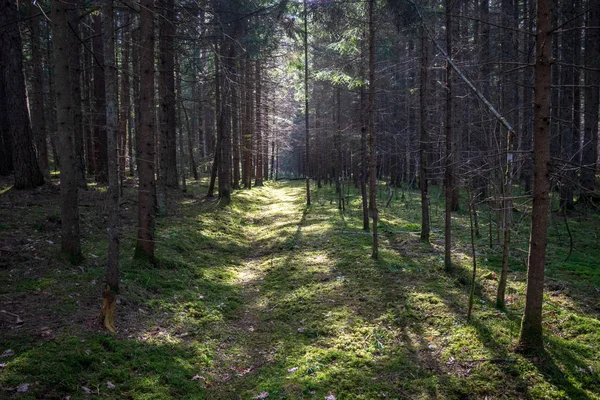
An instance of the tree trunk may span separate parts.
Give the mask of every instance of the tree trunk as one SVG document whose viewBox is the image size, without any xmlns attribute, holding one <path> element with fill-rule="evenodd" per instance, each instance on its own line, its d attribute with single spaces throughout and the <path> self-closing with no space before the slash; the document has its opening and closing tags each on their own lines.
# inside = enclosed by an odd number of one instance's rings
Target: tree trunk
<svg viewBox="0 0 600 400">
<path fill-rule="evenodd" d="M 590 0 L 588 8 L 589 10 L 586 21 L 587 27 L 592 29 L 586 29 L 585 38 L 585 53 L 584 57 L 585 73 L 584 126 L 581 179 L 582 193 L 584 199 L 589 198 L 590 193 L 595 190 L 595 180 L 597 157 L 598 135 L 598 122 L 600 79 L 600 39 L 600 6 L 600 0 Z"/>
<path fill-rule="evenodd" d="M 307 1 L 304 0 L 304 53 L 304 84 L 305 106 L 305 169 L 304 167 L 306 186 L 306 202 L 307 206 L 311 206 L 309 168 L 309 163 L 310 159 L 309 146 L 309 103 L 308 80 L 308 26 Z"/>
<path fill-rule="evenodd" d="M 114 39 L 115 31 L 113 4 L 113 0 L 105 0 L 103 7 L 104 20 L 103 28 L 104 34 L 104 54 L 105 58 L 104 69 L 105 74 L 107 151 L 108 159 L 108 220 L 107 224 L 108 246 L 106 286 L 103 296 L 103 308 L 104 324 L 107 329 L 114 332 L 114 311 L 116 300 L 116 295 L 119 291 L 120 220 L 119 213 L 119 192 L 118 143 L 119 134 L 118 123 L 118 112 L 117 97 L 118 81 L 115 57 L 115 43 Z"/>
<path fill-rule="evenodd" d="M 27 97 L 22 62 L 21 40 L 17 21 L 19 20 L 15 1 L 9 0 L 0 0 L 0 79 L 4 79 L 4 103 L 1 108 L 7 115 L 9 132 L 11 137 L 11 145 L 12 163 L 14 168 L 15 184 L 15 189 L 27 189 L 39 186 L 44 183 L 44 178 L 37 161 L 27 106 Z"/>
<path fill-rule="evenodd" d="M 61 1 L 56 0 L 52 2 L 52 31 L 54 42 L 54 57 L 53 62 L 55 71 L 57 118 L 60 150 L 62 163 L 60 173 L 61 213 L 61 249 L 70 259 L 72 263 L 78 262 L 81 258 L 79 226 L 77 171 L 74 143 L 73 113 L 70 62 L 69 52 L 70 48 L 69 36 L 70 32 L 67 16 L 67 4 Z"/>
<path fill-rule="evenodd" d="M 262 97 L 261 66 L 260 61 L 256 61 L 256 82 L 255 80 L 256 88 L 255 119 L 256 156 L 256 174 L 254 186 L 263 186 L 263 144 L 262 138 L 263 134 L 262 113 L 262 105 L 261 107 Z"/>
<path fill-rule="evenodd" d="M 419 182 L 421 194 L 421 214 L 422 218 L 420 240 L 429 244 L 430 230 L 430 225 L 428 192 L 427 169 L 427 159 L 429 143 L 428 132 L 426 128 L 426 119 L 427 113 L 426 108 L 428 50 L 427 45 L 427 41 L 424 27 L 421 25 L 421 36 L 420 78 L 419 99 L 420 121 L 419 163 L 420 168 L 419 173 Z"/>
<path fill-rule="evenodd" d="M 453 199 L 454 183 L 452 141 L 452 68 L 450 62 L 446 61 L 446 102 L 445 139 L 445 173 L 444 177 L 445 189 L 445 269 L 447 272 L 453 270 L 451 255 L 452 237 L 451 218 Z M 445 0 L 446 14 L 446 52 L 449 59 L 452 59 L 452 19 L 451 15 L 452 7 L 452 0 Z"/>
<path fill-rule="evenodd" d="M 369 7 L 368 11 L 369 17 L 369 86 L 368 107 L 369 129 L 369 145 L 370 155 L 369 159 L 370 179 L 370 187 L 369 204 L 373 227 L 372 254 L 372 258 L 378 259 L 378 213 L 376 201 L 377 177 L 377 170 L 376 140 L 374 107 L 375 93 L 375 33 L 374 16 L 375 0 L 369 0 Z"/>
<path fill-rule="evenodd" d="M 31 35 L 31 54 L 32 76 L 32 91 L 30 94 L 30 108 L 31 124 L 37 150 L 37 155 L 41 170 L 45 179 L 49 181 L 50 176 L 47 141 L 47 130 L 44 109 L 43 76 L 43 67 L 42 54 L 40 40 L 40 22 L 37 16 L 38 10 L 32 5 L 28 5 L 30 14 L 29 24 Z"/>
<path fill-rule="evenodd" d="M 156 196 L 155 187 L 155 166 L 154 162 L 155 148 L 154 131 L 155 127 L 154 106 L 154 6 L 153 0 L 141 0 L 140 15 L 140 68 L 141 72 L 140 85 L 140 128 L 137 134 L 137 160 L 139 180 L 138 199 L 138 234 L 136 248 L 136 258 L 143 258 L 154 261 L 154 240 Z"/>
<path fill-rule="evenodd" d="M 70 47 L 69 51 L 70 59 L 73 106 L 74 147 L 76 163 L 76 178 L 78 186 L 83 189 L 87 189 L 84 146 L 84 131 L 82 109 L 82 93 L 80 81 L 82 70 L 81 66 L 80 43 L 80 39 L 81 35 L 79 25 L 81 0 L 74 0 L 68 11 L 69 31 L 69 39 Z"/>
<path fill-rule="evenodd" d="M 94 106 L 95 117 L 94 134 L 94 146 L 95 180 L 100 184 L 104 184 L 108 183 L 108 173 L 107 169 L 108 159 L 106 129 L 106 110 L 105 87 L 105 80 L 103 68 L 104 62 L 103 36 L 101 15 L 97 14 L 92 16 L 94 31 L 93 43 L 94 61 Z"/>
<path fill-rule="evenodd" d="M 551 31 L 552 11 L 552 0 L 537 0 L 536 59 L 535 65 L 534 98 L 534 122 L 533 153 L 534 171 L 532 216 L 527 279 L 526 300 L 519 341 L 520 348 L 526 351 L 543 349 L 542 322 L 542 309 L 545 261 L 547 238 L 547 218 L 549 206 L 549 176 L 550 146 L 549 133 L 551 82 L 551 63 L 552 41 Z"/>
<path fill-rule="evenodd" d="M 235 75 L 234 67 L 235 53 L 234 43 L 229 43 L 225 48 L 229 47 L 228 55 L 223 66 L 223 74 L 217 77 L 217 85 L 221 85 L 222 91 L 220 101 L 220 108 L 217 108 L 217 121 L 218 127 L 221 137 L 221 144 L 220 148 L 221 156 L 219 166 L 219 204 L 225 206 L 231 202 L 231 118 L 230 114 L 231 110 L 231 103 L 228 101 L 231 97 L 231 85 L 229 77 Z"/>
<path fill-rule="evenodd" d="M 159 0 L 161 16 L 159 20 L 159 88 L 160 110 L 160 179 L 167 188 L 178 188 L 177 165 L 176 136 L 175 90 L 174 69 L 174 60 L 176 24 L 174 0 Z"/>
</svg>

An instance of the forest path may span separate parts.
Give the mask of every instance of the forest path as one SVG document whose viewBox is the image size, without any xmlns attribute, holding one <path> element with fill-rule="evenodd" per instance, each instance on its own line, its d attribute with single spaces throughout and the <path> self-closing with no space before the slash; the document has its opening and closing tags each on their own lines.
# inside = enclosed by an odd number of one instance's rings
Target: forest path
<svg viewBox="0 0 600 400">
<path fill-rule="evenodd" d="M 229 319 L 225 331 L 228 332 L 226 343 L 221 344 L 217 355 L 216 368 L 208 372 L 216 378 L 214 384 L 215 398 L 238 398 L 245 376 L 251 376 L 259 371 L 261 367 L 274 361 L 278 352 L 273 343 L 274 332 L 273 321 L 269 321 L 268 315 L 272 308 L 271 293 L 265 282 L 275 265 L 281 264 L 282 260 L 289 260 L 293 254 L 302 255 L 302 249 L 297 239 L 306 215 L 302 188 L 283 184 L 270 183 L 264 187 L 255 187 L 249 191 L 238 192 L 240 196 L 250 201 L 251 209 L 241 226 L 243 236 L 250 250 L 246 256 L 238 262 L 237 274 L 234 284 L 238 287 L 241 304 L 240 310 L 234 317 Z"/>
</svg>

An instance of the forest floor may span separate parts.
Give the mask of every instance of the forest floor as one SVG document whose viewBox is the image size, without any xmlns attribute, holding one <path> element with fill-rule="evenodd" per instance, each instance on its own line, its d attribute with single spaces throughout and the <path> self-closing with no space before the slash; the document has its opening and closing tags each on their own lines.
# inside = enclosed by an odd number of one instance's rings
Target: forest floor
<svg viewBox="0 0 600 400">
<path fill-rule="evenodd" d="M 526 203 L 516 205 L 513 247 L 505 311 L 493 307 L 502 247 L 495 243 L 490 249 L 487 233 L 498 231 L 484 207 L 480 212 L 481 238 L 477 239 L 477 278 L 472 322 L 466 323 L 466 311 L 471 269 L 468 215 L 460 211 L 453 217 L 456 272 L 447 275 L 443 270 L 442 199 L 434 190 L 432 198 L 432 245 L 421 244 L 418 237 L 420 205 L 417 192 L 408 190 L 395 193 L 388 209 L 386 192 L 381 192 L 381 245 L 379 261 L 370 259 L 370 235 L 362 231 L 360 198 L 354 188 L 348 191 L 346 212 L 338 211 L 334 188 L 327 186 L 313 191 L 313 206 L 305 207 L 302 182 L 268 182 L 264 187 L 234 192 L 232 205 L 222 209 L 215 200 L 205 198 L 206 182 L 189 182 L 187 193 L 171 192 L 169 214 L 157 218 L 157 261 L 153 266 L 134 261 L 136 197 L 133 182 L 126 182 L 122 205 L 123 232 L 121 266 L 122 287 L 117 310 L 117 335 L 104 331 L 97 321 L 106 257 L 104 189 L 92 187 L 81 194 L 81 219 L 85 260 L 75 267 L 65 262 L 58 252 L 60 224 L 57 187 L 17 192 L 4 180 L 0 184 L 0 398 L 83 398 L 182 399 L 519 399 L 600 399 L 600 237 L 600 218 L 591 212 L 573 212 L 568 221 L 573 240 L 573 252 L 565 263 L 570 246 L 563 216 L 552 215 L 546 292 L 544 300 L 545 353 L 527 357 L 514 353 L 524 301 L 526 252 L 529 220 Z"/>
</svg>

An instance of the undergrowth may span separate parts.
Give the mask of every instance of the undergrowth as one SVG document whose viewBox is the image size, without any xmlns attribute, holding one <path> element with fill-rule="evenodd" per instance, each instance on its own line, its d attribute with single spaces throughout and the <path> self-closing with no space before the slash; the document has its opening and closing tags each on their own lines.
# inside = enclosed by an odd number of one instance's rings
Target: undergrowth
<svg viewBox="0 0 600 400">
<path fill-rule="evenodd" d="M 153 266 L 132 260 L 135 232 L 135 190 L 128 186 L 124 195 L 121 270 L 122 287 L 117 312 L 117 336 L 103 332 L 96 321 L 106 258 L 103 216 L 94 212 L 102 204 L 104 193 L 84 194 L 82 212 L 85 260 L 75 267 L 58 260 L 58 207 L 32 195 L 28 208 L 1 208 L 0 238 L 11 250 L 0 258 L 0 306 L 11 314 L 1 314 L 0 359 L 0 398 L 86 398 L 94 394 L 107 398 L 250 399 L 268 395 L 268 399 L 322 399 L 331 395 L 338 399 L 474 398 L 600 399 L 600 333 L 598 293 L 600 274 L 596 261 L 598 216 L 584 213 L 571 215 L 568 221 L 575 243 L 570 255 L 564 217 L 555 214 L 551 223 L 544 315 L 546 353 L 532 359 L 514 353 L 526 291 L 524 259 L 528 238 L 527 203 L 516 206 L 516 221 L 505 311 L 494 308 L 501 247 L 494 239 L 489 247 L 489 220 L 485 204 L 478 208 L 481 237 L 476 240 L 480 270 L 476 283 L 474 314 L 470 325 L 465 321 L 471 263 L 467 213 L 459 212 L 453 216 L 455 273 L 449 275 L 443 272 L 443 198 L 433 189 L 431 245 L 419 242 L 420 205 L 417 191 L 397 189 L 387 209 L 388 192 L 380 192 L 381 238 L 380 260 L 370 259 L 370 234 L 363 231 L 359 192 L 349 187 L 345 213 L 338 210 L 334 188 L 327 186 L 313 191 L 313 206 L 305 207 L 302 183 L 268 182 L 265 187 L 234 192 L 232 205 L 224 208 L 204 196 L 206 182 L 189 182 L 187 194 L 170 193 L 170 214 L 157 218 L 157 261 Z M 14 203 L 21 193 L 9 193 L 2 203 Z M 22 384 L 28 384 L 26 392 L 16 393 Z M 493 240 L 497 228 L 492 217 Z"/>
</svg>

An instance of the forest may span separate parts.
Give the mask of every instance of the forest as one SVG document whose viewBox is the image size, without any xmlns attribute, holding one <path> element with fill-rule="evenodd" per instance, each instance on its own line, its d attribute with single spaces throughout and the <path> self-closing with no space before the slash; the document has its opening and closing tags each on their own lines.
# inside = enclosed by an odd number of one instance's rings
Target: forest
<svg viewBox="0 0 600 400">
<path fill-rule="evenodd" d="M 0 0 L 0 399 L 36 399 L 600 399 L 600 207 L 600 0 Z"/>
</svg>

